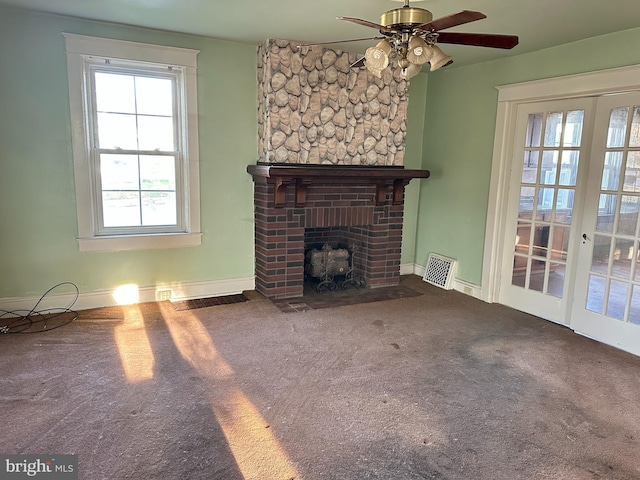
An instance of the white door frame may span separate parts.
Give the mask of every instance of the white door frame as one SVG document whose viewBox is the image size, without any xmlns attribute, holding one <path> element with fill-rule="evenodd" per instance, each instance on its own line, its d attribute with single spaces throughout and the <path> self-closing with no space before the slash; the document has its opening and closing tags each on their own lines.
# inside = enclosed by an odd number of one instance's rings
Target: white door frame
<svg viewBox="0 0 640 480">
<path fill-rule="evenodd" d="M 625 67 L 501 86 L 496 87 L 498 91 L 498 102 L 491 175 L 485 234 L 481 298 L 485 301 L 493 303 L 499 299 L 500 277 L 503 257 L 501 251 L 504 241 L 509 183 L 512 161 L 514 130 L 518 104 L 547 100 L 575 98 L 627 92 L 640 90 L 640 65 Z"/>
</svg>

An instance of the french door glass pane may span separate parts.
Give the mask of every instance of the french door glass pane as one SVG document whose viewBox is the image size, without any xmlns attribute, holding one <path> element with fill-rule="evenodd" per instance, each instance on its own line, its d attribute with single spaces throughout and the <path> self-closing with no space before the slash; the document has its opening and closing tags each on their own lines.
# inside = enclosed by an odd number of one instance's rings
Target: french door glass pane
<svg viewBox="0 0 640 480">
<path fill-rule="evenodd" d="M 609 288 L 609 292 L 606 316 L 620 320 L 624 319 L 625 308 L 627 299 L 628 287 L 628 283 L 617 280 L 611 280 Z"/>
<path fill-rule="evenodd" d="M 629 151 L 627 155 L 627 159 L 625 171 L 623 190 L 626 192 L 640 192 L 640 151 Z"/>
<path fill-rule="evenodd" d="M 640 147 L 640 106 L 634 106 L 633 109 L 632 121 L 630 133 L 629 146 L 632 147 Z"/>
<path fill-rule="evenodd" d="M 523 170 L 522 177 L 522 183 L 536 183 L 537 172 L 539 153 L 539 151 L 525 151 L 524 156 Z"/>
<path fill-rule="evenodd" d="M 583 110 L 576 110 L 567 112 L 567 118 L 564 136 L 563 145 L 566 147 L 580 147 L 581 143 L 583 126 L 584 112 Z"/>
<path fill-rule="evenodd" d="M 558 162 L 559 154 L 559 150 L 545 150 L 542 154 L 542 166 L 540 172 L 540 184 L 552 185 L 556 183 L 556 174 Z"/>
<path fill-rule="evenodd" d="M 521 191 L 519 203 L 519 218 L 528 219 L 532 219 L 533 205 L 533 201 L 535 193 L 535 187 L 522 186 Z"/>
<path fill-rule="evenodd" d="M 565 275 L 565 265 L 558 263 L 550 262 L 550 268 L 548 280 L 547 292 L 548 294 L 558 298 L 562 298 L 563 294 Z"/>
<path fill-rule="evenodd" d="M 614 191 L 618 190 L 622 163 L 623 153 L 622 151 L 610 151 L 605 153 L 605 161 L 601 185 L 601 190 L 610 190 Z"/>
<path fill-rule="evenodd" d="M 525 147 L 539 147 L 541 144 L 541 137 L 543 117 L 542 113 L 536 113 L 534 114 L 529 114 L 528 116 L 527 133 L 525 141 Z"/>
<path fill-rule="evenodd" d="M 640 285 L 634 285 L 630 304 L 629 319 L 630 322 L 635 324 L 640 325 Z"/>
<path fill-rule="evenodd" d="M 609 125 L 606 148 L 617 148 L 625 146 L 625 139 L 628 115 L 629 111 L 629 107 L 623 107 L 619 108 L 616 108 L 611 111 Z"/>
<path fill-rule="evenodd" d="M 560 146 L 560 141 L 562 134 L 562 126 L 563 122 L 564 112 L 553 112 L 547 114 L 544 141 L 544 147 L 556 147 Z"/>
<path fill-rule="evenodd" d="M 586 305 L 586 309 L 595 313 L 601 314 L 603 310 L 604 300 L 604 295 L 606 283 L 606 279 L 602 277 L 590 274 Z"/>
<path fill-rule="evenodd" d="M 593 251 L 590 271 L 598 273 L 607 274 L 608 272 L 611 242 L 611 237 L 602 235 L 595 234 L 593 241 Z"/>
<path fill-rule="evenodd" d="M 627 280 L 630 278 L 631 269 L 631 265 L 633 258 L 633 246 L 634 242 L 630 240 L 618 238 L 615 242 L 612 270 L 611 275 L 617 277 Z"/>
<path fill-rule="evenodd" d="M 568 252 L 570 228 L 557 225 L 553 229 L 553 238 L 551 242 L 552 248 L 551 254 L 550 258 L 554 260 L 559 260 L 566 261 Z"/>
<path fill-rule="evenodd" d="M 618 223 L 617 233 L 624 235 L 633 235 L 635 234 L 638 217 L 638 213 L 640 206 L 640 197 L 624 195 L 621 198 L 620 213 Z"/>
<path fill-rule="evenodd" d="M 559 185 L 568 186 L 574 186 L 576 185 L 579 160 L 579 151 L 575 150 L 565 150 L 562 155 L 562 164 Z"/>
<path fill-rule="evenodd" d="M 596 226 L 596 231 L 609 233 L 613 233 L 613 227 L 615 216 L 617 201 L 617 195 L 611 194 L 601 194 L 599 201 L 599 208 Z"/>
<path fill-rule="evenodd" d="M 515 246 L 515 251 L 527 255 L 529 254 L 529 247 L 531 242 L 530 238 L 531 234 L 531 230 L 532 222 L 518 222 Z"/>
</svg>

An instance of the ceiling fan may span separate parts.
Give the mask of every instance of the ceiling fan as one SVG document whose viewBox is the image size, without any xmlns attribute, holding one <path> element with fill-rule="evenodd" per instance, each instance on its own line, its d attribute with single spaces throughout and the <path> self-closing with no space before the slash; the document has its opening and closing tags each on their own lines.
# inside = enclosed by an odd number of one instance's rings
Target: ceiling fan
<svg viewBox="0 0 640 480">
<path fill-rule="evenodd" d="M 401 75 L 408 79 L 420 72 L 423 65 L 429 62 L 432 72 L 453 62 L 452 58 L 443 52 L 435 43 L 443 43 L 509 49 L 516 46 L 519 40 L 517 36 L 510 35 L 452 32 L 441 32 L 446 29 L 486 18 L 486 15 L 479 12 L 466 10 L 434 20 L 431 12 L 425 9 L 409 6 L 409 0 L 404 0 L 404 6 L 387 11 L 380 16 L 380 24 L 353 17 L 337 17 L 337 19 L 376 29 L 382 36 L 345 41 L 380 40 L 376 45 L 367 49 L 365 56 L 353 64 L 352 67 L 364 66 L 376 76 L 381 78 L 381 72 L 390 64 L 396 64 L 401 70 Z M 324 44 L 345 42 L 325 42 Z"/>
</svg>

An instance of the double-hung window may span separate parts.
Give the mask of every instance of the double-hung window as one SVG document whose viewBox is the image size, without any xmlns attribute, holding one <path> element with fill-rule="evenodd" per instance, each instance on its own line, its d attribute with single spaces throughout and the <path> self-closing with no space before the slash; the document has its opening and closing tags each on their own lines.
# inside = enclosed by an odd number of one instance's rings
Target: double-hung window
<svg viewBox="0 0 640 480">
<path fill-rule="evenodd" d="M 80 251 L 92 251 L 191 246 L 200 244 L 197 119 L 195 68 L 197 51 L 68 34 L 64 33 L 67 49 Z"/>
</svg>

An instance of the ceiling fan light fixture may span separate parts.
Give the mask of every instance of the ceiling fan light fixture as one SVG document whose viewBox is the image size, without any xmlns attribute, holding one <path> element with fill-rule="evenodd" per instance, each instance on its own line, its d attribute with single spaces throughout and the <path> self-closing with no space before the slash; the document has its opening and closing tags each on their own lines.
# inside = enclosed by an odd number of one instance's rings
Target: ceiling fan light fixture
<svg viewBox="0 0 640 480">
<path fill-rule="evenodd" d="M 430 60 L 431 68 L 430 66 L 430 71 L 435 71 L 449 64 L 453 61 L 452 57 L 443 52 L 440 48 L 435 45 L 431 46 L 433 52 L 433 56 Z"/>
<path fill-rule="evenodd" d="M 405 68 L 401 69 L 401 76 L 407 80 L 413 77 L 419 73 L 420 73 L 421 69 L 422 69 L 422 65 L 418 64 L 411 63 L 410 65 Z"/>
<path fill-rule="evenodd" d="M 434 53 L 432 47 L 428 45 L 424 39 L 417 35 L 410 38 L 407 54 L 407 59 L 413 64 L 423 65 L 429 61 L 433 57 Z"/>
<path fill-rule="evenodd" d="M 386 39 L 379 42 L 373 47 L 368 48 L 365 53 L 366 65 L 367 68 L 375 74 L 374 70 L 378 70 L 380 71 L 387 67 L 389 63 L 389 54 L 391 51 L 391 46 Z"/>
</svg>

